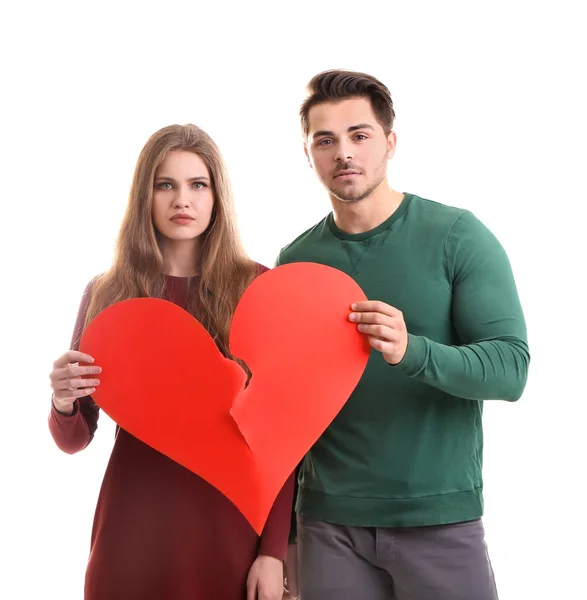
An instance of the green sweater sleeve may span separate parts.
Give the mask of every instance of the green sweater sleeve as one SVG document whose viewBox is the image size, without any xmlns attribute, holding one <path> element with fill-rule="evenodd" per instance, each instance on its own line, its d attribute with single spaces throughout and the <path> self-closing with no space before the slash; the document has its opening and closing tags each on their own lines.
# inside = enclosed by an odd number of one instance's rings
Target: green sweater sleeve
<svg viewBox="0 0 587 600">
<path fill-rule="evenodd" d="M 411 377 L 457 397 L 475 400 L 497 399 L 514 401 L 519 399 L 525 387 L 530 359 L 528 348 L 525 322 L 509 260 L 503 248 L 492 233 L 470 213 L 465 213 L 454 224 L 446 238 L 445 251 L 447 272 L 453 286 L 452 317 L 459 344 L 450 346 L 438 343 L 425 337 L 408 334 L 408 349 L 402 361 L 396 367 Z"/>
</svg>

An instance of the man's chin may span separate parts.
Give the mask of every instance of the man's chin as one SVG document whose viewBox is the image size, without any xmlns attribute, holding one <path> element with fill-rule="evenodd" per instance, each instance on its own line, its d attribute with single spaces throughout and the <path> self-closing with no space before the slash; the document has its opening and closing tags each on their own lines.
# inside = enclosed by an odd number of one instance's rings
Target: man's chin
<svg viewBox="0 0 587 600">
<path fill-rule="evenodd" d="M 348 203 L 352 203 L 357 202 L 361 200 L 365 197 L 364 191 L 359 192 L 357 189 L 352 192 L 348 190 L 344 191 L 337 189 L 331 189 L 330 191 L 333 196 L 342 202 Z"/>
</svg>

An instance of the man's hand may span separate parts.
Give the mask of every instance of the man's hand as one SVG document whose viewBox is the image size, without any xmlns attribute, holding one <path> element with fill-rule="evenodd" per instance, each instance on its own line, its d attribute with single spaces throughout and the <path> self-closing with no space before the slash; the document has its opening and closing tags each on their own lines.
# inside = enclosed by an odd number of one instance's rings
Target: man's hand
<svg viewBox="0 0 587 600">
<path fill-rule="evenodd" d="M 358 330 L 367 335 L 371 346 L 382 353 L 385 360 L 392 365 L 398 364 L 403 358 L 406 352 L 408 343 L 408 333 L 402 312 L 394 307 L 379 301 L 363 301 L 350 306 L 353 312 L 348 316 L 351 321 L 358 323 Z"/>
<path fill-rule="evenodd" d="M 284 590 L 283 585 L 283 563 L 276 558 L 268 556 L 258 556 L 250 569 L 247 581 L 247 600 L 282 600 Z"/>
</svg>

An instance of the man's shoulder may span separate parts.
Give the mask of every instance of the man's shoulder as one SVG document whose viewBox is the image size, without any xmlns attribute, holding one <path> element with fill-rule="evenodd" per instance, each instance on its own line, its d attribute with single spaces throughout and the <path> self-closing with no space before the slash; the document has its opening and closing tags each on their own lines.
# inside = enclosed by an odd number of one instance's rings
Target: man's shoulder
<svg viewBox="0 0 587 600">
<path fill-rule="evenodd" d="M 299 254 L 310 247 L 324 235 L 325 228 L 328 228 L 327 222 L 328 216 L 317 223 L 299 235 L 292 241 L 281 249 L 278 260 L 278 264 L 285 264 L 286 262 L 299 260 Z"/>
<path fill-rule="evenodd" d="M 419 222 L 425 227 L 430 236 L 436 235 L 438 239 L 444 239 L 450 252 L 455 250 L 462 244 L 466 244 L 462 248 L 466 247 L 468 252 L 478 249 L 482 252 L 489 252 L 501 245 L 490 229 L 470 210 L 418 197 L 416 204 L 420 205 L 416 212 L 414 222 Z"/>
<path fill-rule="evenodd" d="M 411 207 L 415 210 L 428 216 L 436 222 L 454 223 L 466 214 L 470 214 L 470 210 L 437 201 L 414 195 L 412 196 Z"/>
</svg>

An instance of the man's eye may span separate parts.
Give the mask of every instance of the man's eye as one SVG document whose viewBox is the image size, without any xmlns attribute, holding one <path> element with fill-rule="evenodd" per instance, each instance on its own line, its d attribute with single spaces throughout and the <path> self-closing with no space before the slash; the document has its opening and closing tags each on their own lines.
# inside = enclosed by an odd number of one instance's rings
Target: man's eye
<svg viewBox="0 0 587 600">
<path fill-rule="evenodd" d="M 357 134 L 355 137 L 355 139 L 359 139 L 357 140 L 361 141 L 368 138 L 367 137 L 367 136 L 363 134 Z"/>
<path fill-rule="evenodd" d="M 323 139 L 318 142 L 319 147 L 320 146 L 324 146 L 329 145 L 332 143 L 332 140 L 328 139 Z"/>
</svg>

